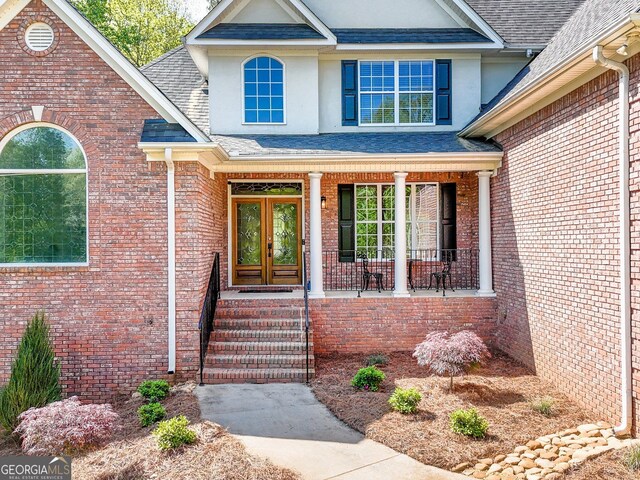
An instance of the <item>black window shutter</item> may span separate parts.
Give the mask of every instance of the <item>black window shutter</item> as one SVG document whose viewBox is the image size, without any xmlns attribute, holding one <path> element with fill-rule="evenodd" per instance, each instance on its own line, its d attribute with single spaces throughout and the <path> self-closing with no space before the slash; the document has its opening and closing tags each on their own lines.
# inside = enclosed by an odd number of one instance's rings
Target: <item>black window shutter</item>
<svg viewBox="0 0 640 480">
<path fill-rule="evenodd" d="M 452 62 L 448 59 L 440 59 L 436 61 L 436 89 L 435 91 L 436 99 L 435 103 L 436 107 L 436 125 L 452 125 Z"/>
<path fill-rule="evenodd" d="M 339 262 L 355 262 L 355 208 L 354 185 L 338 185 L 338 200 L 339 216 L 338 220 L 339 236 L 338 242 L 339 254 Z"/>
<path fill-rule="evenodd" d="M 457 239 L 456 188 L 456 183 L 444 183 L 440 185 L 441 193 L 441 223 L 442 227 L 441 238 L 441 248 L 444 250 L 453 250 L 457 249 Z"/>
<path fill-rule="evenodd" d="M 358 62 L 355 60 L 342 60 L 342 126 L 358 126 Z"/>
</svg>

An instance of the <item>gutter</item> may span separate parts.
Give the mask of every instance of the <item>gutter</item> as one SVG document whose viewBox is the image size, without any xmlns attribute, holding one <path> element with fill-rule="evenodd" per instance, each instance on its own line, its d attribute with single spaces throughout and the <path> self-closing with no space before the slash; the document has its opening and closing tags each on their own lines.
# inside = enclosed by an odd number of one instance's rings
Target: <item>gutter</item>
<svg viewBox="0 0 640 480">
<path fill-rule="evenodd" d="M 619 111 L 618 115 L 619 125 L 619 196 L 620 200 L 619 209 L 620 224 L 619 229 L 620 242 L 619 246 L 620 264 L 620 332 L 622 404 L 621 421 L 619 425 L 614 428 L 616 434 L 622 436 L 629 434 L 631 430 L 633 420 L 632 407 L 632 369 L 631 340 L 630 267 L 630 200 L 629 177 L 630 164 L 629 147 L 630 132 L 629 123 L 629 69 L 622 63 L 611 60 L 604 57 L 602 46 L 596 46 L 593 50 L 592 58 L 597 65 L 616 71 L 619 76 Z"/>
</svg>

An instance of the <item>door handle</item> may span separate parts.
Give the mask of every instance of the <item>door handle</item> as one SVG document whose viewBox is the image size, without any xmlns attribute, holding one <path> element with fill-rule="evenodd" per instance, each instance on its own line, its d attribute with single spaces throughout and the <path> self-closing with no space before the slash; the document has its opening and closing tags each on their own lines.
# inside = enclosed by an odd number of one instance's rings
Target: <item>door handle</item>
<svg viewBox="0 0 640 480">
<path fill-rule="evenodd" d="M 268 242 L 268 257 L 271 258 L 272 254 L 273 243 L 272 245 L 271 241 L 269 244 Z"/>
</svg>

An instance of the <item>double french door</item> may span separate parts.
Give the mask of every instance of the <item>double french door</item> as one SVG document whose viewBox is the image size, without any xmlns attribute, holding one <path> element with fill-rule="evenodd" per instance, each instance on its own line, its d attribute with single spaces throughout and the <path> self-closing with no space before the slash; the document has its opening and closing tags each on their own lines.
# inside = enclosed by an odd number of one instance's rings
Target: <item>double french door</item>
<svg viewBox="0 0 640 480">
<path fill-rule="evenodd" d="M 232 198 L 232 272 L 234 285 L 298 285 L 302 283 L 302 215 L 300 198 L 266 197 L 262 198 Z"/>
</svg>

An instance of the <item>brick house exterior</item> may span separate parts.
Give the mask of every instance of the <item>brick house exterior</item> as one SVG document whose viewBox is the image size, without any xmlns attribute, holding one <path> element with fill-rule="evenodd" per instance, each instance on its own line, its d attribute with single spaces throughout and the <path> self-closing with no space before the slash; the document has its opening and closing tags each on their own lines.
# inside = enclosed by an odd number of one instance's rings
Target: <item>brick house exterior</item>
<svg viewBox="0 0 640 480">
<path fill-rule="evenodd" d="M 427 40 L 421 50 L 384 53 L 397 70 L 415 54 L 454 84 L 444 89 L 432 74 L 433 94 L 443 96 L 436 113 L 443 116 L 448 102 L 449 118 L 424 125 L 364 126 L 330 103 L 347 99 L 345 68 L 363 61 L 328 20 L 301 9 L 296 12 L 313 32 L 299 47 L 312 53 L 298 56 L 268 43 L 300 39 L 263 39 L 251 45 L 216 36 L 215 10 L 185 39 L 185 45 L 133 73 L 125 59 L 95 47 L 86 36 L 97 35 L 63 0 L 11 0 L 0 8 L 0 56 L 11 68 L 0 70 L 0 142 L 29 125 L 54 125 L 74 136 L 87 157 L 88 264 L 65 266 L 0 265 L 0 386 L 8 377 L 13 356 L 26 322 L 40 308 L 48 313 L 66 394 L 102 401 L 129 391 L 145 378 L 195 379 L 200 371 L 200 330 L 214 259 L 219 255 L 221 295 L 203 370 L 207 381 L 288 381 L 302 379 L 302 333 L 304 329 L 303 270 L 310 271 L 312 348 L 316 354 L 409 351 L 430 331 L 472 329 L 492 345 L 527 365 L 603 420 L 619 420 L 621 374 L 618 224 L 618 78 L 590 64 L 571 77 L 557 78 L 546 95 L 527 92 L 529 78 L 545 79 L 546 71 L 564 59 L 558 49 L 584 23 L 582 45 L 591 44 L 589 18 L 608 12 L 602 1 L 566 2 L 549 27 L 558 36 L 536 40 L 548 46 L 524 69 L 527 53 L 498 21 L 486 29 L 465 2 L 455 0 L 478 39 L 477 49 L 459 56 L 435 49 Z M 298 245 L 305 255 L 297 260 L 298 278 L 292 285 L 238 284 L 237 205 L 252 195 L 232 194 L 234 184 L 297 184 Z M 269 59 L 287 62 L 286 78 L 318 82 L 318 93 L 289 91 L 288 120 L 276 125 L 253 125 L 245 117 L 229 135 L 230 121 L 209 110 L 247 86 L 226 91 L 228 81 L 265 48 L 275 50 Z M 393 224 L 393 245 L 376 243 L 368 265 L 383 276 L 387 292 L 366 291 L 355 232 L 352 260 L 334 260 L 343 254 L 344 186 L 378 187 L 377 210 L 394 210 L 386 222 L 377 217 L 378 238 Z M 631 209 L 634 400 L 638 399 L 638 236 L 638 82 L 640 67 L 637 45 L 628 45 L 631 76 Z M 395 241 L 417 215 L 417 187 L 435 186 L 433 254 L 406 246 L 418 238 L 417 225 L 409 226 L 411 242 Z M 454 254 L 456 291 L 443 296 L 426 286 L 445 265 Z M 50 25 L 55 39 L 45 51 L 33 51 L 25 37 L 34 21 Z M 508 55 L 511 70 L 487 73 L 487 91 L 475 88 L 497 48 Z M 601 39 L 611 57 L 631 28 L 621 22 L 620 31 Z M 422 282 L 414 293 L 406 275 L 421 264 Z M 395 184 L 393 209 L 384 207 L 383 189 Z M 448 248 L 443 226 L 453 219 L 453 246 Z M 310 119 L 295 117 L 300 103 L 307 102 Z M 236 60 L 238 70 L 221 68 L 226 77 L 213 67 Z M 446 200 L 444 185 L 453 186 L 454 198 Z M 236 23 L 233 35 L 242 35 L 246 24 Z M 258 195 L 268 206 L 277 196 Z M 337 110 L 343 114 L 340 125 L 332 125 Z M 214 52 L 204 61 L 200 47 Z M 320 80 L 305 77 L 310 67 Z M 340 88 L 326 78 L 343 80 Z"/>
</svg>

